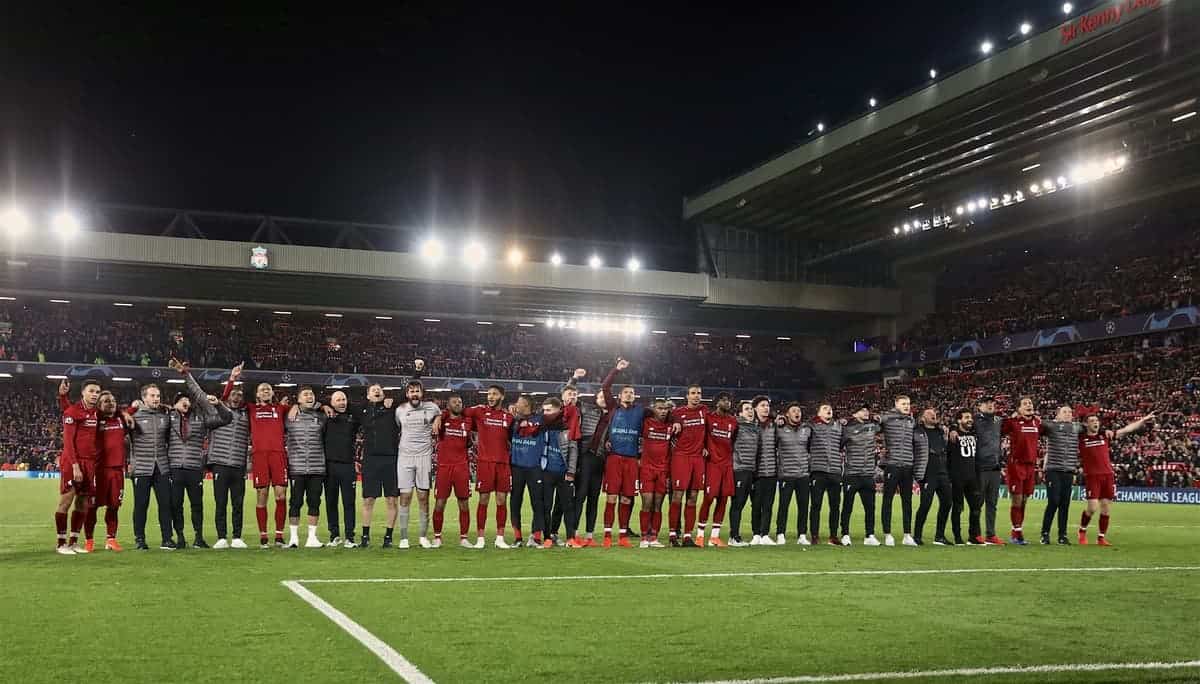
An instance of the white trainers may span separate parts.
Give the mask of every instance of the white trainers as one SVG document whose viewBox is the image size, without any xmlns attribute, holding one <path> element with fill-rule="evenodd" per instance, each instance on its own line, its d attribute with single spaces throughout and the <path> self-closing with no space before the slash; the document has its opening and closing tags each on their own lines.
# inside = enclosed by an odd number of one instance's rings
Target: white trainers
<svg viewBox="0 0 1200 684">
<path fill-rule="evenodd" d="M 326 546 L 331 547 L 337 547 L 342 545 L 343 539 L 339 536 L 333 536 Z"/>
<path fill-rule="evenodd" d="M 910 534 L 905 534 L 901 543 L 905 546 L 910 546 L 914 547 L 918 545 Z"/>
<path fill-rule="evenodd" d="M 764 546 L 772 546 L 776 545 L 775 541 L 768 535 L 763 535 L 760 539 L 760 544 Z"/>
<path fill-rule="evenodd" d="M 776 545 L 786 545 L 786 539 L 785 534 L 781 533 L 776 536 L 775 541 Z"/>
<path fill-rule="evenodd" d="M 841 544 L 848 547 L 852 545 L 852 540 L 849 534 L 844 534 L 841 538 Z"/>
<path fill-rule="evenodd" d="M 495 547 L 501 549 L 509 549 L 514 548 L 506 542 L 505 538 L 501 536 L 497 536 L 494 541 Z M 477 548 L 482 548 L 482 547 L 477 544 Z"/>
<path fill-rule="evenodd" d="M 475 537 L 475 548 L 482 549 L 484 545 L 483 537 Z"/>
<path fill-rule="evenodd" d="M 811 544 L 806 535 L 802 534 L 798 536 L 797 544 L 801 546 L 810 546 Z"/>
<path fill-rule="evenodd" d="M 407 538 L 403 538 L 398 541 L 397 547 L 402 550 L 409 549 L 410 547 L 409 541 Z"/>
<path fill-rule="evenodd" d="M 542 548 L 542 543 L 538 542 L 531 536 L 524 544 L 526 548 Z"/>
<path fill-rule="evenodd" d="M 469 549 L 482 548 L 477 546 L 464 537 L 460 539 L 460 547 Z M 482 539 L 480 539 L 480 543 L 482 543 Z"/>
<path fill-rule="evenodd" d="M 884 545 L 888 547 L 893 547 L 896 545 L 894 536 L 890 534 L 885 534 Z"/>
<path fill-rule="evenodd" d="M 298 539 L 294 538 L 295 537 L 289 539 L 288 543 L 286 544 L 286 548 L 291 549 L 295 549 L 299 547 Z"/>
<path fill-rule="evenodd" d="M 234 538 L 230 543 L 230 548 L 235 549 L 247 549 L 248 545 L 240 538 Z"/>
<path fill-rule="evenodd" d="M 870 535 L 865 537 L 863 543 L 864 546 L 878 547 L 880 544 L 879 540 L 874 535 Z"/>
<path fill-rule="evenodd" d="M 639 544 L 639 548 L 644 549 L 649 548 L 649 541 L 645 539 L 643 539 Z"/>
<path fill-rule="evenodd" d="M 56 546 L 56 553 L 63 555 L 76 555 L 76 551 L 72 550 L 70 546 L 66 545 Z"/>
<path fill-rule="evenodd" d="M 731 537 L 728 543 L 728 546 L 736 548 L 747 547 L 749 544 L 736 538 Z"/>
<path fill-rule="evenodd" d="M 215 550 L 225 549 L 229 548 L 229 542 L 224 538 L 220 538 L 213 544 L 212 548 Z"/>
<path fill-rule="evenodd" d="M 762 537 L 758 535 L 754 535 L 749 545 L 752 546 L 757 546 L 762 545 Z"/>
<path fill-rule="evenodd" d="M 423 548 L 432 548 L 437 549 L 442 547 L 442 538 L 435 538 L 430 546 L 425 546 L 429 543 L 427 539 L 422 537 L 420 540 Z"/>
<path fill-rule="evenodd" d="M 70 550 L 75 554 L 83 555 L 89 553 L 85 547 L 81 546 L 77 543 L 69 545 Z"/>
<path fill-rule="evenodd" d="M 419 538 L 418 542 L 421 548 L 425 549 L 434 548 L 430 541 L 427 537 L 423 536 Z"/>
<path fill-rule="evenodd" d="M 305 548 L 324 548 L 325 545 L 314 535 L 310 535 L 307 539 L 305 544 Z"/>
<path fill-rule="evenodd" d="M 346 539 L 343 543 L 343 548 L 350 549 L 357 548 L 358 544 L 351 539 Z"/>
<path fill-rule="evenodd" d="M 665 545 L 656 539 L 648 543 L 649 548 L 665 548 Z"/>
</svg>

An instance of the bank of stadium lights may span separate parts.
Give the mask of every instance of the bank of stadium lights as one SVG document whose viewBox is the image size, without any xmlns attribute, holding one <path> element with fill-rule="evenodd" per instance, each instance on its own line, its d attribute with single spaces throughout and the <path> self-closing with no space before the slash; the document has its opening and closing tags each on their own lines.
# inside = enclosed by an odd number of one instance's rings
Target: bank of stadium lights
<svg viewBox="0 0 1200 684">
<path fill-rule="evenodd" d="M 486 249 L 480 241 L 476 240 L 470 240 L 463 246 L 461 256 L 464 264 L 472 268 L 480 267 L 486 258 Z"/>
<path fill-rule="evenodd" d="M 559 253 L 556 252 L 551 254 L 550 258 L 550 262 L 553 266 L 557 267 L 563 265 L 563 256 Z"/>
<path fill-rule="evenodd" d="M 1067 175 L 1061 175 L 1056 178 L 1048 176 L 1041 181 L 990 197 L 970 198 L 956 205 L 953 214 L 960 219 L 1022 203 L 1028 200 L 1062 191 L 1071 187 L 1084 185 L 1123 171 L 1129 162 L 1128 156 L 1122 154 L 1099 160 L 1093 160 L 1073 165 Z M 950 215 L 910 221 L 893 227 L 892 233 L 897 236 L 952 225 L 954 221 Z M 1025 171 L 1035 167 L 1026 167 Z"/>
<path fill-rule="evenodd" d="M 67 239 L 75 237 L 81 231 L 81 224 L 78 218 L 74 213 L 67 209 L 63 209 L 56 212 L 51 219 L 51 228 L 60 238 Z"/>
<path fill-rule="evenodd" d="M 550 317 L 544 321 L 546 327 L 550 329 L 572 329 L 587 333 L 622 333 L 628 335 L 640 335 L 647 333 L 647 326 L 645 322 L 637 319 L 596 318 L 588 317 L 573 319 Z M 524 327 L 529 327 L 533 324 L 518 324 Z"/>
<path fill-rule="evenodd" d="M 524 261 L 524 252 L 520 249 L 516 247 L 511 247 L 506 254 L 506 259 L 510 266 L 517 267 Z"/>
<path fill-rule="evenodd" d="M 431 264 L 439 263 L 445 255 L 445 247 L 441 240 L 431 237 L 422 241 L 419 247 L 419 252 L 422 258 L 427 262 Z"/>
<path fill-rule="evenodd" d="M 1189 119 L 1197 115 L 1197 111 L 1192 111 L 1177 116 L 1172 118 L 1171 123 L 1178 123 Z"/>
<path fill-rule="evenodd" d="M 18 206 L 13 205 L 5 208 L 0 214 L 0 228 L 8 235 L 14 237 L 20 236 L 29 231 L 31 223 L 27 214 Z"/>
<path fill-rule="evenodd" d="M 593 269 L 600 269 L 603 265 L 603 260 L 598 254 L 594 254 L 589 258 L 588 263 L 589 267 Z"/>
<path fill-rule="evenodd" d="M 1073 3 L 1067 2 L 1062 5 L 1061 9 L 1064 15 L 1069 15 L 1073 12 L 1074 8 Z"/>
<path fill-rule="evenodd" d="M 994 45 L 992 41 L 985 39 L 980 46 L 980 50 L 982 54 L 987 55 L 991 53 L 994 49 Z"/>
</svg>

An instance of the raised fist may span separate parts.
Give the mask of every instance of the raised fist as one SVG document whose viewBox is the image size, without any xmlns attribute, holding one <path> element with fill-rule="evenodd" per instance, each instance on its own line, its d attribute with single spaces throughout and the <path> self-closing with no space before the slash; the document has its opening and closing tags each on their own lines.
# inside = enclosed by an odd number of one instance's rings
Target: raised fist
<svg viewBox="0 0 1200 684">
<path fill-rule="evenodd" d="M 394 404 L 394 399 L 391 397 L 384 397 L 383 404 L 386 409 L 392 409 Z"/>
<path fill-rule="evenodd" d="M 243 370 L 244 362 L 232 368 L 230 375 L 230 380 L 235 382 L 241 377 Z"/>
<path fill-rule="evenodd" d="M 629 367 L 629 362 L 622 358 L 618 358 L 616 365 L 617 371 L 622 371 Z"/>
<path fill-rule="evenodd" d="M 573 378 L 577 380 L 582 378 L 586 376 L 587 372 L 584 368 L 576 368 L 573 374 Z"/>
<path fill-rule="evenodd" d="M 64 378 L 60 383 L 58 390 L 59 395 L 65 396 L 69 394 L 70 385 L 67 379 Z"/>
</svg>

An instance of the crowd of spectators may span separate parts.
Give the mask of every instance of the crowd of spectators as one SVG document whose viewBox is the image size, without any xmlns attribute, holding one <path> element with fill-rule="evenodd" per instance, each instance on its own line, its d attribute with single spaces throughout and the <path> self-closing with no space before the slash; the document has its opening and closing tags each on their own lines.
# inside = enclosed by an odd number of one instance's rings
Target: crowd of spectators
<svg viewBox="0 0 1200 684">
<path fill-rule="evenodd" d="M 1052 235 L 1044 235 L 1022 242 L 1006 240 L 1001 248 L 982 254 L 951 259 L 937 279 L 937 311 L 920 322 L 898 340 L 878 338 L 863 342 L 884 352 L 913 351 L 932 346 L 1015 333 L 1073 322 L 1084 322 L 1197 304 L 1196 287 L 1200 280 L 1200 224 L 1173 215 L 1107 230 L 1094 226 Z"/>
<path fill-rule="evenodd" d="M 267 311 L 228 312 L 195 307 L 177 311 L 153 304 L 119 308 L 107 303 L 80 301 L 59 304 L 40 302 L 6 302 L 0 309 L 0 357 L 8 360 L 165 366 L 171 356 L 189 360 L 194 367 L 230 367 L 244 361 L 247 369 L 407 375 L 413 373 L 413 358 L 425 359 L 427 376 L 535 380 L 563 380 L 577 366 L 602 374 L 620 355 L 632 361 L 624 379 L 638 384 L 683 385 L 694 382 L 710 386 L 757 388 L 806 386 L 814 381 L 813 368 L 792 342 L 769 338 L 741 339 L 715 332 L 704 338 L 690 332 L 661 335 L 593 332 L 538 326 L 531 328 L 498 321 L 488 327 L 462 321 L 376 320 L 373 316 L 348 314 L 336 319 L 316 313 L 280 315 Z"/>
<path fill-rule="evenodd" d="M 866 401 L 879 411 L 890 408 L 896 395 L 910 395 L 915 410 L 934 406 L 942 420 L 950 424 L 959 408 L 973 408 L 981 396 L 996 396 L 999 412 L 1010 415 L 1022 395 L 1031 396 L 1043 420 L 1051 420 L 1060 404 L 1074 406 L 1077 418 L 1089 413 L 1098 413 L 1105 428 L 1116 429 L 1152 411 L 1158 415 L 1154 429 L 1125 437 L 1114 445 L 1112 456 L 1119 486 L 1200 486 L 1200 380 L 1196 371 L 1200 356 L 1200 335 L 1196 330 L 1175 332 L 1025 352 L 928 366 L 887 382 L 843 388 L 828 396 L 838 415 L 846 415 Z"/>
</svg>

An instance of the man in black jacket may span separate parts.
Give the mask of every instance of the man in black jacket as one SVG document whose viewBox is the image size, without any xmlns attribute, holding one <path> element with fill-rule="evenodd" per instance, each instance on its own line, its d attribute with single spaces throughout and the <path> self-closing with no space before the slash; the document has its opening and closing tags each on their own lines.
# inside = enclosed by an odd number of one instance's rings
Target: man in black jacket
<svg viewBox="0 0 1200 684">
<path fill-rule="evenodd" d="M 951 524 L 956 544 L 963 544 L 961 529 L 961 516 L 965 500 L 969 513 L 969 528 L 966 543 L 973 545 L 985 545 L 981 530 L 981 513 L 983 502 L 983 496 L 980 486 L 980 474 L 978 468 L 978 438 L 975 432 L 973 411 L 961 410 L 954 429 L 950 434 L 950 444 L 948 449 L 950 474 L 952 483 L 953 505 Z"/>
<path fill-rule="evenodd" d="M 382 385 L 372 383 L 367 392 L 368 405 L 354 409 L 354 413 L 359 419 L 363 431 L 362 486 L 362 533 L 360 547 L 369 547 L 370 529 L 376 497 L 384 496 L 387 508 L 387 525 L 382 548 L 392 547 L 392 536 L 398 512 L 397 498 L 399 494 L 398 469 L 398 445 L 399 433 L 395 418 L 392 399 L 384 397 Z"/>
<path fill-rule="evenodd" d="M 348 411 L 348 400 L 345 392 L 337 391 L 331 395 L 329 406 L 333 409 L 325 426 L 324 439 L 326 462 L 325 494 L 327 513 L 327 522 L 330 536 L 329 547 L 342 545 L 346 548 L 355 548 L 356 502 L 356 491 L 355 450 L 357 437 L 361 424 L 358 414 Z M 340 497 L 345 526 L 345 540 L 341 536 L 341 522 L 339 514 L 339 499 Z"/>
<path fill-rule="evenodd" d="M 946 524 L 952 507 L 952 490 L 947 461 L 948 430 L 939 424 L 936 409 L 926 408 L 921 415 L 920 422 L 914 434 L 914 474 L 921 486 L 921 502 L 916 515 L 914 539 L 917 545 L 923 545 L 923 527 L 931 508 L 934 496 L 938 499 L 937 523 L 934 541 L 935 545 L 950 545 L 945 535 Z"/>
</svg>

